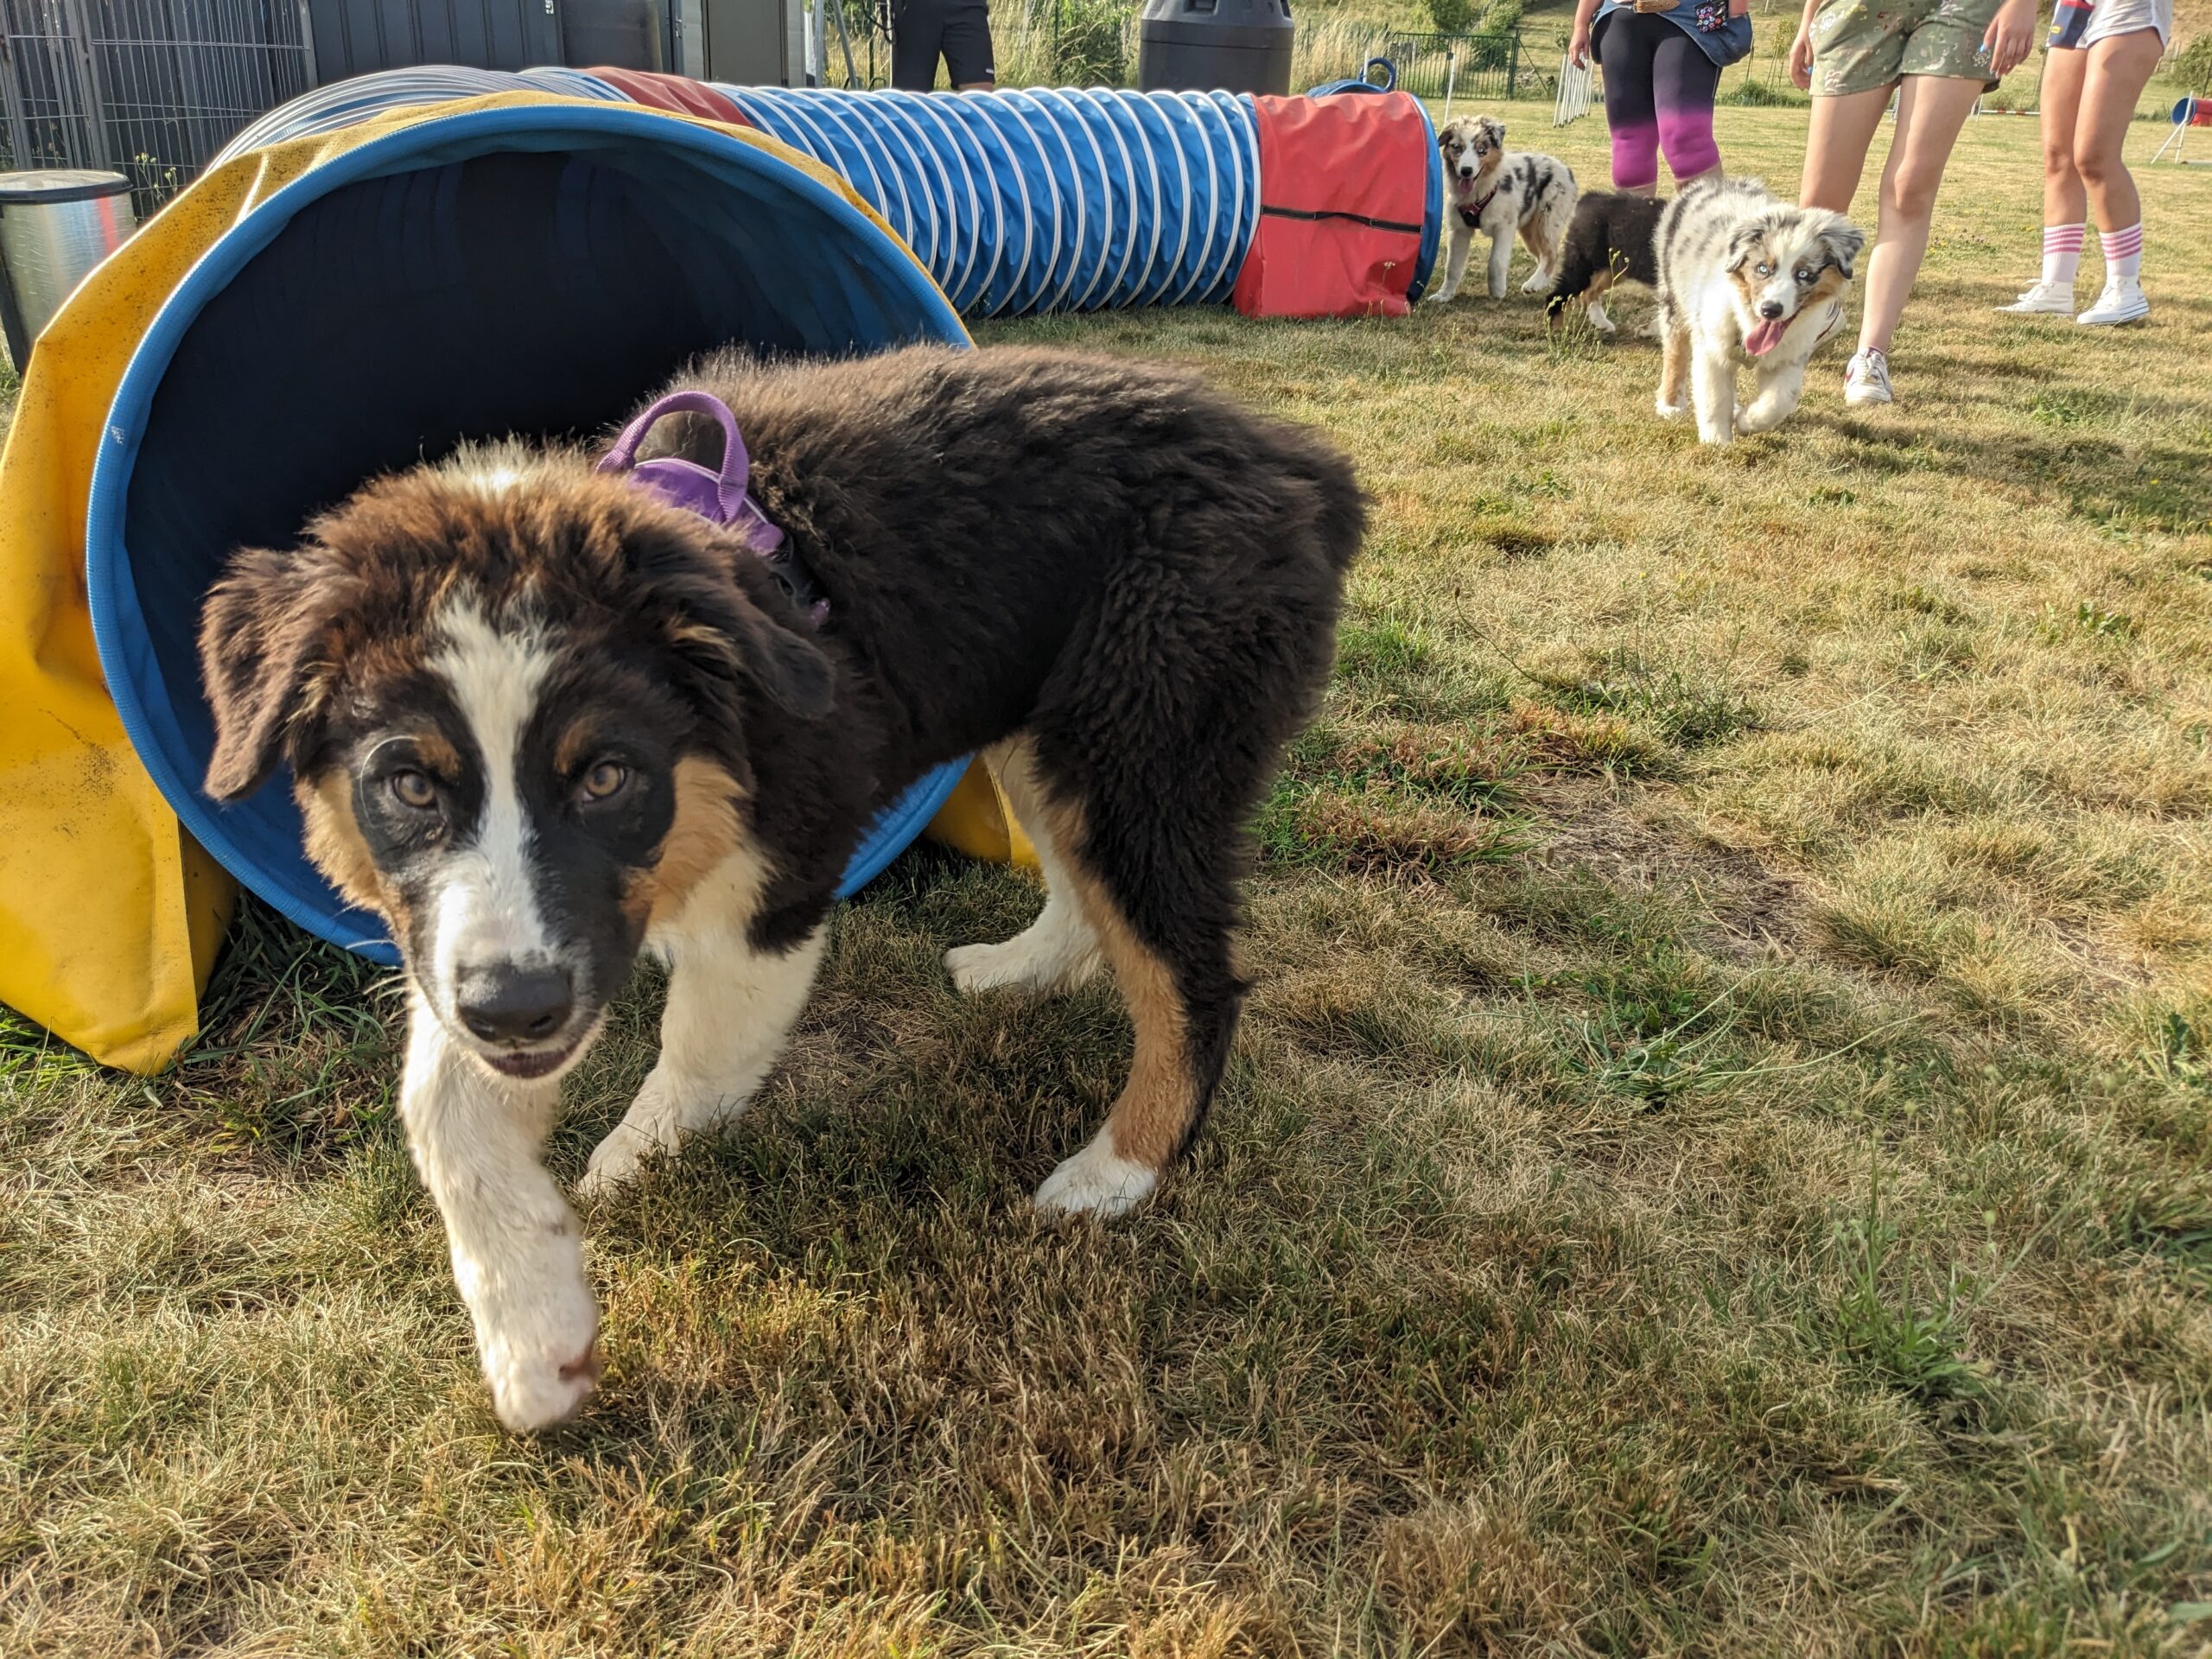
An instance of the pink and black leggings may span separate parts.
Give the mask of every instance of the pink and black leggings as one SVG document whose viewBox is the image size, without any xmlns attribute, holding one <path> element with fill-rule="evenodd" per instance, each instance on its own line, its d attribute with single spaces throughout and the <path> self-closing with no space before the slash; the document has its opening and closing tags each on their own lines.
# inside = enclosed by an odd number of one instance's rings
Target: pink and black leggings
<svg viewBox="0 0 2212 1659">
<path fill-rule="evenodd" d="M 1617 189 L 1649 189 L 1656 185 L 1661 149 L 1677 183 L 1713 169 L 1721 161 L 1713 132 L 1713 105 L 1720 68 L 1689 34 L 1662 13 L 1640 13 L 1624 8 L 1607 19 L 1599 43 L 1607 119 L 1611 136 L 1612 181 Z"/>
</svg>

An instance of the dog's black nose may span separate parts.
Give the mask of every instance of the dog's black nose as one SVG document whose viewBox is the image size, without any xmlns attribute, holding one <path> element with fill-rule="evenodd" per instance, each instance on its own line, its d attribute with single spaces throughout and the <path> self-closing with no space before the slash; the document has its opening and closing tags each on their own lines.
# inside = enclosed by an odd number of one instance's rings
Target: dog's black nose
<svg viewBox="0 0 2212 1659">
<path fill-rule="evenodd" d="M 1779 318 L 1783 313 L 1783 307 L 1780 302 L 1772 300 L 1763 302 L 1759 308 L 1761 316 L 1770 320 Z"/>
<path fill-rule="evenodd" d="M 1474 176 L 1476 170 L 1472 166 L 1462 166 L 1459 169 L 1460 177 L 1471 177 Z"/>
<path fill-rule="evenodd" d="M 457 987 L 458 1014 L 469 1032 L 486 1043 L 516 1045 L 541 1041 L 556 1033 L 567 1024 L 574 1007 L 569 975 L 560 968 L 523 969 L 508 963 L 463 972 Z"/>
</svg>

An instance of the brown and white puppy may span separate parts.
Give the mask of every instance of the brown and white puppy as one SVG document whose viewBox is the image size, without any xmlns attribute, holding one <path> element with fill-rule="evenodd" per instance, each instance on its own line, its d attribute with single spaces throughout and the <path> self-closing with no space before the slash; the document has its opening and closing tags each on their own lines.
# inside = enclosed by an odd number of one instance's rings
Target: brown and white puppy
<svg viewBox="0 0 2212 1659">
<path fill-rule="evenodd" d="M 1037 922 L 1011 942 L 956 949 L 947 963 L 962 988 L 1057 989 L 1112 966 L 1136 1027 L 1133 1071 L 1104 1128 L 1039 1189 L 1045 1211 L 1114 1216 L 1146 1198 L 1194 1131 L 1222 1071 L 1243 991 L 1229 953 L 1246 823 L 1329 673 L 1342 578 L 1363 534 L 1363 505 L 1347 462 L 1311 435 L 1254 416 L 1181 373 L 1065 353 L 918 348 L 859 362 L 765 368 L 729 354 L 682 377 L 732 409 L 753 456 L 752 491 L 829 607 L 818 627 L 737 533 L 651 499 L 571 450 L 479 449 L 370 484 L 285 550 L 240 551 L 206 602 L 200 645 L 217 735 L 207 788 L 236 800 L 289 762 L 315 861 L 351 899 L 385 917 L 404 957 L 411 1023 L 400 1105 L 416 1163 L 440 1207 L 499 1416 L 517 1429 L 564 1419 L 594 1385 L 596 1315 L 573 1213 L 540 1160 L 561 1077 L 588 1047 L 641 948 L 671 964 L 659 1058 L 625 1118 L 592 1154 L 584 1187 L 604 1192 L 685 1137 L 734 1119 L 767 1073 L 808 995 L 840 875 L 876 811 L 934 766 L 986 749 L 1039 853 L 1049 890 Z M 681 422 L 675 451 L 712 467 L 722 440 L 709 422 Z"/>
<path fill-rule="evenodd" d="M 1548 289 L 1576 198 L 1576 183 L 1568 167 L 1552 156 L 1505 150 L 1503 125 L 1493 118 L 1478 116 L 1449 123 L 1438 135 L 1446 189 L 1448 225 L 1452 238 L 1445 281 L 1431 297 L 1438 302 L 1450 302 L 1460 289 L 1473 237 L 1478 230 L 1491 238 L 1487 290 L 1493 300 L 1503 298 L 1516 232 L 1535 257 L 1536 268 L 1522 287 L 1530 294 Z"/>
<path fill-rule="evenodd" d="M 1694 399 L 1700 437 L 1706 442 L 1726 443 L 1737 431 L 1755 435 L 1777 427 L 1800 404 L 1806 365 L 1816 347 L 1841 327 L 1846 296 L 1865 234 L 1840 213 L 1783 203 L 1756 179 L 1727 179 L 1693 183 L 1666 206 L 1656 239 L 1662 366 L 1656 407 L 1662 418 L 1675 418 Z M 1738 411 L 1737 371 L 1745 365 L 1754 372 L 1755 394 Z"/>
</svg>

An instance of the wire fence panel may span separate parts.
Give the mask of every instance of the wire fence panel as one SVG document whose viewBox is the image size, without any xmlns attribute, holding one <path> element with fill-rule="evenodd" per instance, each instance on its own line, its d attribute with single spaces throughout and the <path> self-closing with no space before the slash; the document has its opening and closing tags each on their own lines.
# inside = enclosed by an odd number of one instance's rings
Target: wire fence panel
<svg viewBox="0 0 2212 1659">
<path fill-rule="evenodd" d="M 1326 73 L 1315 73 L 1316 80 L 1362 77 L 1368 59 L 1387 58 L 1397 70 L 1397 87 L 1423 99 L 1480 102 L 1528 98 L 1551 98 L 1555 87 L 1555 76 L 1538 67 L 1541 54 L 1525 47 L 1521 30 L 1460 35 L 1353 31 L 1338 27 L 1326 36 L 1326 50 L 1300 58 L 1309 71 L 1322 65 Z"/>
<path fill-rule="evenodd" d="M 0 0 L 7 52 L 0 66 L 0 99 L 6 105 L 8 143 L 16 166 L 94 166 L 122 171 L 132 181 L 134 206 L 143 219 L 180 188 L 236 132 L 260 114 L 313 86 L 313 64 L 304 6 L 297 0 Z"/>
<path fill-rule="evenodd" d="M 9 144 L 16 168 L 109 165 L 105 137 L 92 113 L 95 107 L 90 60 L 82 34 L 71 30 L 60 0 L 0 0 L 0 60 Z"/>
</svg>

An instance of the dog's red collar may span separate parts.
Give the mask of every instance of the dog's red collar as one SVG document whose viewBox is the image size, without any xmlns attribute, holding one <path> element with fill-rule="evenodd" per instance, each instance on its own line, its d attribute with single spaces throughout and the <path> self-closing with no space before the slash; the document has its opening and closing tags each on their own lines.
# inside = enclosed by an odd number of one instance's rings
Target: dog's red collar
<svg viewBox="0 0 2212 1659">
<path fill-rule="evenodd" d="M 1465 224 L 1471 228 L 1479 228 L 1480 216 L 1494 199 L 1498 191 L 1494 188 L 1471 206 L 1462 203 L 1457 208 Z"/>
</svg>

